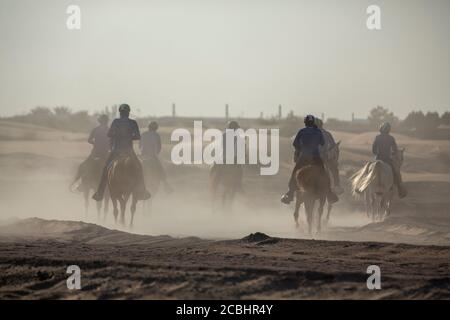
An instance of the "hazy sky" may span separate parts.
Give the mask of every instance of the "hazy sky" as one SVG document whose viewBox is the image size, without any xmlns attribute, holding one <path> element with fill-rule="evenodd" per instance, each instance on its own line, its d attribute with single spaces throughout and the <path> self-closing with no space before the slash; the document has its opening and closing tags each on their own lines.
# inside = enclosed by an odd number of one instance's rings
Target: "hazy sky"
<svg viewBox="0 0 450 320">
<path fill-rule="evenodd" d="M 386 106 L 402 117 L 413 109 L 450 111 L 450 0 L 391 0 L 387 1 L 345 0 L 310 1 L 264 0 L 164 0 L 160 1 L 138 0 L 0 0 L 0 116 L 22 113 L 37 105 L 55 106 L 65 105 L 75 109 L 99 110 L 108 105 L 128 102 L 136 114 L 157 116 L 170 114 L 172 101 L 176 103 L 178 114 L 192 116 L 223 116 L 225 103 L 229 103 L 231 116 L 255 116 L 276 114 L 278 105 L 282 104 L 285 112 L 291 109 L 297 114 L 324 113 L 329 117 L 349 118 L 353 111 L 357 117 L 365 117 L 369 109 L 377 105 Z M 381 6 L 382 31 L 369 31 L 366 27 L 366 9 L 371 3 Z M 79 32 L 66 29 L 66 9 L 71 3 L 81 6 L 82 24 Z"/>
</svg>

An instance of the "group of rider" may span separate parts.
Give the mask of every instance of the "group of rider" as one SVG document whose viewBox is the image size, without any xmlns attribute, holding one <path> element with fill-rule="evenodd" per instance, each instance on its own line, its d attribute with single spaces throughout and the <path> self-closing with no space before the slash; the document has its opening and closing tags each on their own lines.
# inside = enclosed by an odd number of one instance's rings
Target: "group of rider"
<svg viewBox="0 0 450 320">
<path fill-rule="evenodd" d="M 98 117 L 99 126 L 93 129 L 87 141 L 94 146 L 89 156 L 79 167 L 75 180 L 79 180 L 93 159 L 99 159 L 105 163 L 98 188 L 92 198 L 97 201 L 102 201 L 107 182 L 108 169 L 119 154 L 127 153 L 136 163 L 140 171 L 135 194 L 138 200 L 146 200 L 150 198 L 150 193 L 146 190 L 142 165 L 133 149 L 133 141 L 139 140 L 140 155 L 144 159 L 150 159 L 155 166 L 163 183 L 166 187 L 166 191 L 170 192 L 171 188 L 167 181 L 165 172 L 158 157 L 161 150 L 161 139 L 158 131 L 158 125 L 155 121 L 151 121 L 148 126 L 148 131 L 141 135 L 136 121 L 129 118 L 131 107 L 127 104 L 122 104 L 119 108 L 120 117 L 114 120 L 108 128 L 108 116 L 102 115 Z M 325 171 L 330 173 L 331 178 L 327 194 L 327 201 L 332 204 L 338 201 L 338 195 L 344 191 L 340 185 L 337 157 L 332 155 L 331 151 L 337 149 L 337 145 L 331 133 L 323 128 L 323 121 L 308 114 L 304 119 L 305 127 L 298 131 L 293 142 L 295 150 L 294 157 L 295 165 L 290 178 L 288 192 L 282 196 L 281 202 L 288 205 L 294 198 L 297 188 L 296 173 L 302 168 L 309 165 L 321 166 Z M 376 159 L 383 161 L 390 165 L 393 171 L 394 181 L 400 197 L 406 196 L 406 191 L 403 185 L 399 167 L 393 164 L 394 156 L 399 152 L 395 139 L 390 133 L 391 127 L 389 123 L 385 122 L 380 127 L 380 134 L 376 136 L 372 149 Z M 229 121 L 227 129 L 237 130 L 239 126 L 236 121 Z"/>
</svg>

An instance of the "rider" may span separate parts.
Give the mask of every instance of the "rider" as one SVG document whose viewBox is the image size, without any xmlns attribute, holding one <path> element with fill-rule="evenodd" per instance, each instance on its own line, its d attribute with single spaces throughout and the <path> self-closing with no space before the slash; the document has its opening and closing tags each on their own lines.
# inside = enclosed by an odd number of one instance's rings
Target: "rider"
<svg viewBox="0 0 450 320">
<path fill-rule="evenodd" d="M 222 164 L 213 163 L 214 164 L 211 170 L 212 173 L 217 172 L 216 178 L 220 180 L 221 176 L 227 174 L 226 170 L 228 165 L 234 165 L 238 170 L 238 175 L 240 179 L 238 180 L 240 183 L 238 187 L 242 193 L 243 191 L 242 186 L 241 181 L 242 183 L 243 170 L 242 166 L 237 163 L 237 159 L 238 139 L 242 139 L 241 137 L 237 136 L 234 137 L 234 141 L 233 145 L 234 149 L 234 155 L 233 164 L 227 164 L 226 161 L 227 145 L 226 141 L 227 133 L 226 130 L 232 130 L 236 133 L 236 130 L 240 129 L 240 126 L 237 121 L 233 120 L 227 123 L 227 126 L 225 131 L 222 135 L 222 156 L 223 160 Z M 242 142 L 245 143 L 245 141 Z"/>
<path fill-rule="evenodd" d="M 336 193 L 341 194 L 343 193 L 343 189 L 340 185 L 340 180 L 337 159 L 330 159 L 329 151 L 337 147 L 337 145 L 331 133 L 323 128 L 323 122 L 320 118 L 315 118 L 315 123 L 317 127 L 321 130 L 324 137 L 324 143 L 323 147 L 320 147 L 320 153 L 325 165 L 331 173 L 333 178 L 333 183 Z"/>
<path fill-rule="evenodd" d="M 171 193 L 173 190 L 167 181 L 166 173 L 158 157 L 161 150 L 161 137 L 157 131 L 159 127 L 157 121 L 151 121 L 148 126 L 148 130 L 142 134 L 141 139 L 139 143 L 139 147 L 141 152 L 141 157 L 152 161 L 152 165 L 155 165 L 157 171 L 161 180 L 164 184 L 166 192 Z"/>
<path fill-rule="evenodd" d="M 109 119 L 107 115 L 103 114 L 98 117 L 99 126 L 95 127 L 91 132 L 87 141 L 93 146 L 90 154 L 86 160 L 81 163 L 79 167 L 76 175 L 73 182 L 74 183 L 80 179 L 82 175 L 86 172 L 87 168 L 92 161 L 96 159 L 105 160 L 109 154 L 110 146 L 110 140 L 107 134 L 108 132 L 108 123 Z M 80 184 L 79 188 L 82 186 Z"/>
<path fill-rule="evenodd" d="M 379 130 L 380 134 L 376 136 L 372 148 L 372 153 L 376 156 L 376 160 L 380 160 L 389 164 L 392 169 L 394 178 L 394 182 L 397 187 L 399 196 L 400 198 L 404 198 L 406 196 L 407 192 L 403 185 L 399 166 L 394 165 L 393 158 L 399 151 L 396 142 L 395 138 L 390 134 L 391 126 L 389 122 L 385 122 L 380 125 Z"/>
<path fill-rule="evenodd" d="M 319 146 L 323 146 L 325 143 L 324 137 L 321 131 L 315 126 L 315 118 L 311 115 L 307 115 L 304 119 L 305 128 L 301 129 L 297 134 L 294 140 L 293 145 L 295 149 L 295 157 L 296 164 L 290 178 L 288 192 L 281 197 L 281 203 L 288 204 L 293 200 L 295 192 L 298 188 L 296 178 L 296 174 L 298 170 L 308 165 L 316 165 L 325 168 L 319 152 Z M 338 201 L 338 197 L 329 189 L 327 197 L 329 203 L 334 203 Z"/>
<path fill-rule="evenodd" d="M 92 197 L 94 200 L 101 201 L 103 197 L 106 186 L 108 169 L 110 165 L 117 157 L 120 153 L 126 153 L 133 158 L 134 161 L 139 165 L 138 188 L 137 196 L 138 200 L 146 200 L 150 198 L 150 193 L 146 190 L 143 175 L 142 167 L 139 160 L 136 155 L 133 148 L 133 141 L 141 139 L 139 129 L 136 121 L 129 118 L 130 108 L 128 104 L 122 104 L 119 108 L 120 118 L 114 120 L 108 132 L 108 137 L 111 138 L 112 146 L 110 155 L 107 159 L 97 191 Z"/>
</svg>

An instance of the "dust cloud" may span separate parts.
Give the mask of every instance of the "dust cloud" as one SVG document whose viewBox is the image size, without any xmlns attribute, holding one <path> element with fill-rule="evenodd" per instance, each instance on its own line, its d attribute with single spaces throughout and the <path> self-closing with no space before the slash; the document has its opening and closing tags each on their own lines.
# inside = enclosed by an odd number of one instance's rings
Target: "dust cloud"
<svg viewBox="0 0 450 320">
<path fill-rule="evenodd" d="M 209 167 L 205 165 L 174 165 L 168 160 L 171 146 L 164 144 L 161 158 L 175 192 L 167 195 L 161 187 L 149 203 L 138 202 L 133 228 L 129 227 L 130 213 L 127 209 L 125 225 L 115 224 L 111 205 L 107 214 L 97 213 L 95 201 L 89 200 L 89 209 L 85 213 L 83 195 L 70 191 L 69 186 L 79 164 L 89 152 L 89 145 L 78 135 L 64 140 L 0 141 L 0 221 L 36 217 L 47 219 L 84 221 L 132 233 L 151 235 L 169 235 L 175 237 L 193 236 L 208 239 L 237 239 L 255 232 L 263 232 L 275 237 L 288 238 L 310 238 L 306 231 L 306 224 L 303 209 L 300 213 L 300 228 L 296 229 L 293 217 L 293 205 L 287 207 L 279 202 L 280 196 L 286 189 L 291 167 L 291 152 L 289 139 L 280 139 L 280 154 L 281 164 L 279 174 L 272 176 L 260 176 L 258 167 L 248 166 L 244 167 L 243 192 L 238 194 L 231 208 L 223 209 L 220 205 L 220 198 L 213 206 L 209 180 Z M 346 190 L 332 210 L 329 222 L 320 235 L 315 235 L 313 239 L 336 240 L 403 242 L 407 243 L 448 245 L 450 241 L 450 222 L 448 218 L 450 176 L 440 164 L 441 158 L 429 152 L 427 162 L 423 161 L 423 149 L 433 145 L 422 140 L 401 136 L 397 137 L 400 145 L 408 147 L 404 176 L 410 194 L 404 199 L 394 199 L 392 214 L 385 222 L 371 223 L 364 213 L 363 201 L 350 196 L 348 177 L 370 158 L 364 155 L 368 144 L 373 138 L 373 133 L 354 134 L 334 132 L 336 139 L 343 140 L 340 160 L 342 184 Z M 450 142 L 440 140 L 439 145 L 441 151 L 446 152 L 450 150 Z"/>
</svg>

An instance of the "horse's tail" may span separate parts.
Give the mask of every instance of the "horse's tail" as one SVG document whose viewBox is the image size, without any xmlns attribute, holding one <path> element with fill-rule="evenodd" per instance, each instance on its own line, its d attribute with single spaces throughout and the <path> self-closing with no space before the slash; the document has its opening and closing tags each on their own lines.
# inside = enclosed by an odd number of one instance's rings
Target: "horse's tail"
<svg viewBox="0 0 450 320">
<path fill-rule="evenodd" d="M 111 190 L 111 193 L 117 195 L 122 193 L 126 190 L 134 190 L 139 172 L 139 164 L 134 162 L 139 160 L 127 155 L 122 155 L 116 159 L 111 162 L 107 169 L 107 174 L 108 184 Z"/>
<path fill-rule="evenodd" d="M 78 181 L 82 178 L 82 174 L 80 172 L 81 168 L 81 164 L 80 167 L 77 168 L 77 172 L 76 173 L 73 177 L 69 186 L 68 187 L 69 191 L 72 193 L 76 193 L 75 187 Z"/>
<path fill-rule="evenodd" d="M 365 166 L 350 177 L 352 184 L 352 194 L 355 196 L 360 196 L 377 177 L 377 172 L 374 171 L 380 171 L 378 166 L 379 161 L 374 162 L 368 162 Z"/>
<path fill-rule="evenodd" d="M 68 187 L 69 191 L 72 193 L 76 193 L 75 186 L 77 182 L 80 179 L 75 180 L 74 178 Z"/>
<path fill-rule="evenodd" d="M 318 166 L 314 165 L 308 165 L 299 170 L 296 174 L 297 184 L 300 190 L 303 190 L 316 196 L 319 196 L 327 191 L 329 184 L 329 180 L 328 175 L 324 169 Z"/>
</svg>

